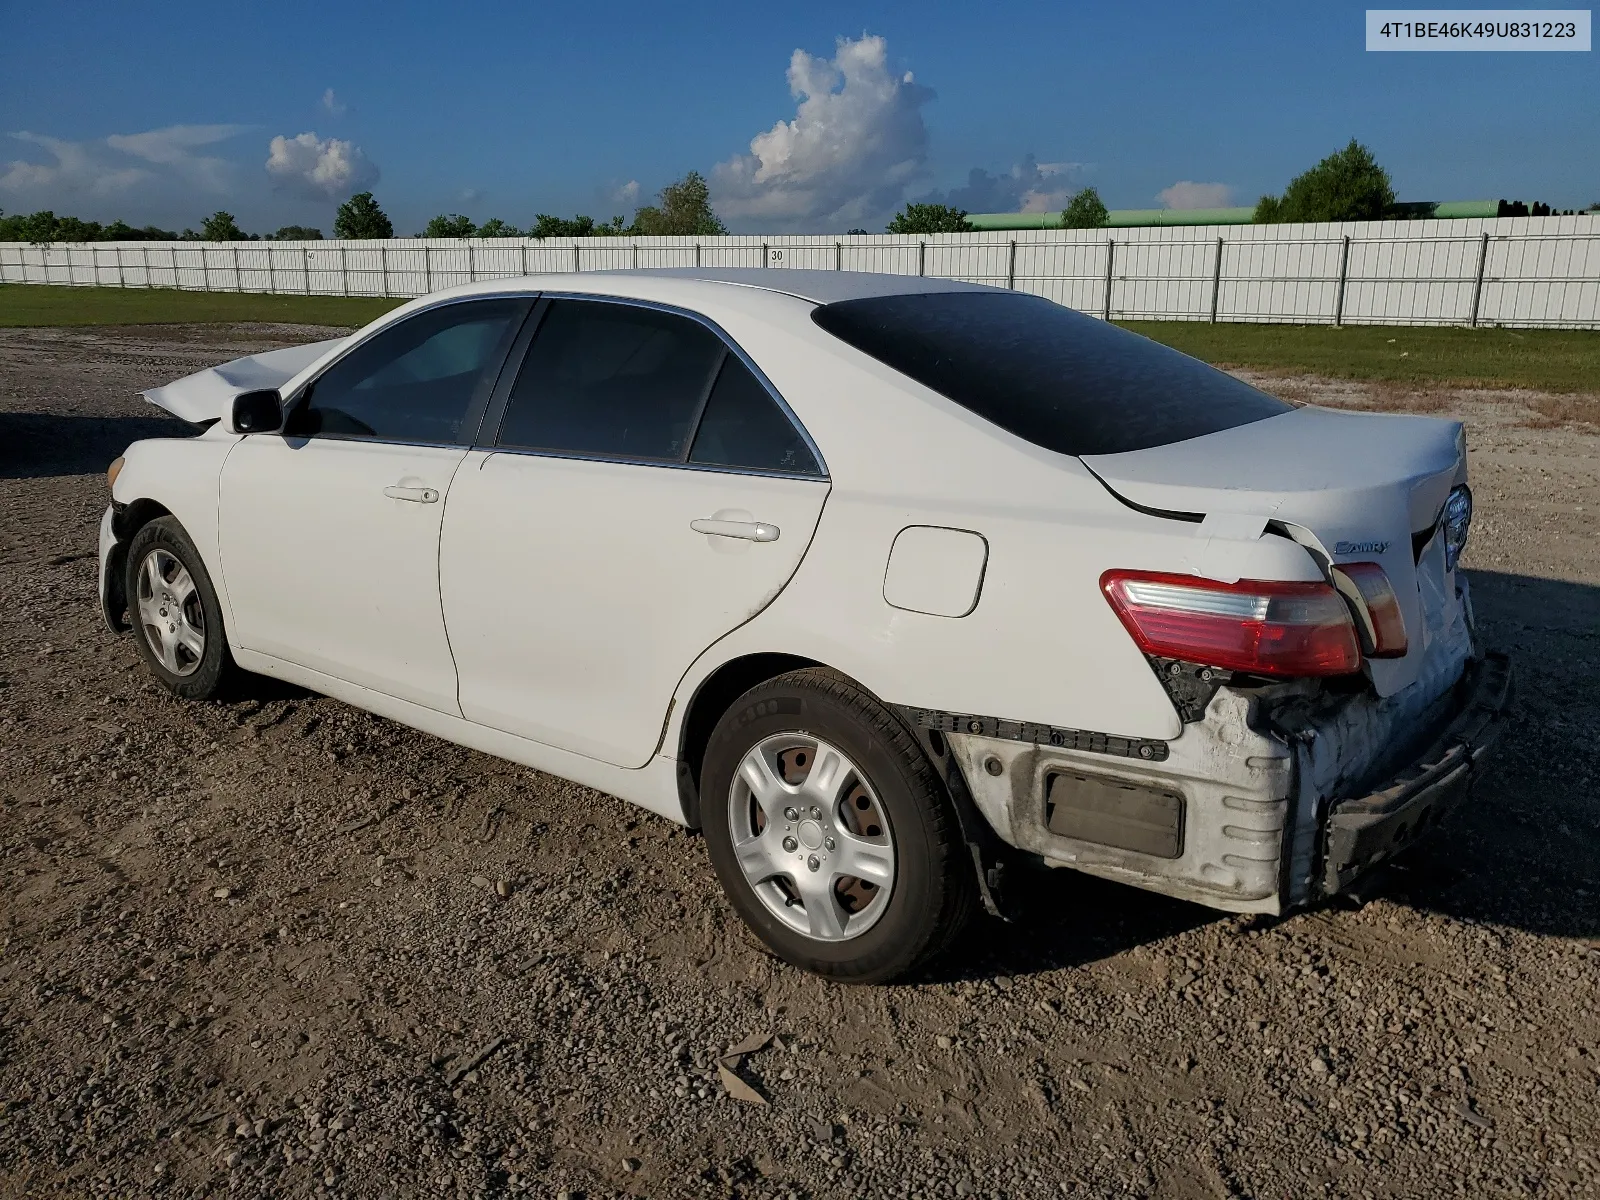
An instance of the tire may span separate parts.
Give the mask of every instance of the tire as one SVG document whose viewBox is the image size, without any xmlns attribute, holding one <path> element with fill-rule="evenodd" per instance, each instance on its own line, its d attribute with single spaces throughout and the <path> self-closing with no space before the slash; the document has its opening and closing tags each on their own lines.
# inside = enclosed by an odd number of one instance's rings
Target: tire
<svg viewBox="0 0 1600 1200">
<path fill-rule="evenodd" d="M 137 650 L 158 680 L 173 694 L 192 701 L 216 698 L 232 680 L 237 671 L 228 649 L 220 606 L 201 557 L 181 524 L 169 515 L 144 524 L 132 538 L 126 558 L 124 582 L 128 613 Z"/>
<path fill-rule="evenodd" d="M 720 719 L 709 741 L 702 768 L 701 821 L 713 867 L 732 905 L 765 945 L 790 963 L 842 983 L 882 983 L 916 971 L 946 948 L 970 919 L 976 900 L 971 866 L 950 800 L 912 734 L 884 706 L 849 680 L 814 667 L 779 676 L 744 693 Z"/>
</svg>

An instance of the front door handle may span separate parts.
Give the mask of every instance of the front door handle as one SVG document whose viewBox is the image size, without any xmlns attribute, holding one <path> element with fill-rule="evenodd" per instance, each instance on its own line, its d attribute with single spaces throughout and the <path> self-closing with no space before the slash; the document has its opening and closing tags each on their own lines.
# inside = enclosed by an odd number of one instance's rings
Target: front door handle
<svg viewBox="0 0 1600 1200">
<path fill-rule="evenodd" d="M 440 496 L 438 491 L 433 488 L 390 486 L 383 489 L 383 495 L 389 498 L 419 503 L 430 504 L 438 502 Z"/>
<path fill-rule="evenodd" d="M 691 529 L 702 534 L 740 539 L 758 542 L 771 542 L 779 539 L 780 531 L 778 527 L 764 522 L 699 519 L 690 523 Z"/>
</svg>

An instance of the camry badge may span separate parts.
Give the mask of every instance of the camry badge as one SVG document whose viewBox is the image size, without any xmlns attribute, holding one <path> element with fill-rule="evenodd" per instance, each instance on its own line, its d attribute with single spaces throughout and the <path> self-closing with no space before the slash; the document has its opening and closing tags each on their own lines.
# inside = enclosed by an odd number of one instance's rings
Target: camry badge
<svg viewBox="0 0 1600 1200">
<path fill-rule="evenodd" d="M 1387 550 L 1391 543 L 1387 541 L 1339 541 L 1333 550 L 1337 555 L 1370 553 L 1375 554 L 1382 554 Z"/>
</svg>

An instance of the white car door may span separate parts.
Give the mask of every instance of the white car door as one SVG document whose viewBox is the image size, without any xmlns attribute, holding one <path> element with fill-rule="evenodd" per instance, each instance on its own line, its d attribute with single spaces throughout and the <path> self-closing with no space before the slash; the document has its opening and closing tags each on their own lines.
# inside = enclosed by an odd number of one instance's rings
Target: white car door
<svg viewBox="0 0 1600 1200">
<path fill-rule="evenodd" d="M 532 305 L 528 298 L 462 301 L 428 309 L 387 327 L 343 356 L 288 402 L 284 432 L 246 436 L 230 453 L 222 470 L 219 521 L 221 563 L 231 600 L 233 637 L 241 646 L 415 703 L 457 714 L 456 675 L 441 613 L 438 582 L 438 544 L 445 496 L 475 434 L 509 346 Z"/>
<path fill-rule="evenodd" d="M 755 615 L 781 591 L 801 561 L 830 487 L 814 447 L 752 367 L 704 323 L 645 304 L 556 298 L 534 316 L 540 325 L 502 409 L 486 420 L 482 442 L 459 471 L 447 501 L 441 550 L 441 582 L 446 623 L 458 670 L 462 713 L 470 720 L 620 766 L 641 767 L 655 751 L 676 685 L 695 658 L 722 635 Z"/>
</svg>

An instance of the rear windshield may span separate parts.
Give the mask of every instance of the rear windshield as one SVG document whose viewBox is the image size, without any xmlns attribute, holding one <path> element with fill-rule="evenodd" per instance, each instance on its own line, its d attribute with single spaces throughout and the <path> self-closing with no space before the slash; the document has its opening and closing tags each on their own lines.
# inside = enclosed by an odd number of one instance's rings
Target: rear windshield
<svg viewBox="0 0 1600 1200">
<path fill-rule="evenodd" d="M 1046 449 L 1070 455 L 1097 455 L 1151 448 L 1247 424 L 1289 411 L 1291 406 L 1185 354 L 1039 297 L 1015 293 L 975 291 L 901 295 L 844 301 L 817 307 L 812 318 L 824 330 L 1008 431 Z"/>
</svg>

